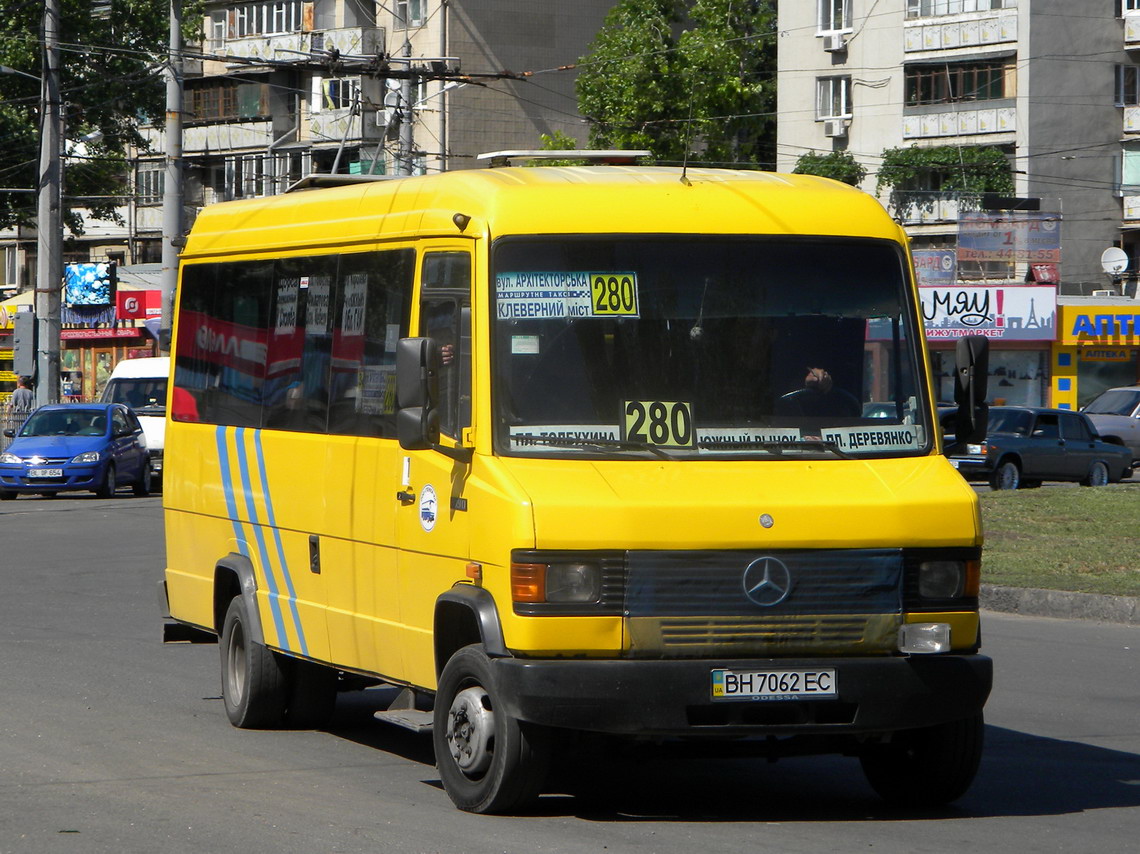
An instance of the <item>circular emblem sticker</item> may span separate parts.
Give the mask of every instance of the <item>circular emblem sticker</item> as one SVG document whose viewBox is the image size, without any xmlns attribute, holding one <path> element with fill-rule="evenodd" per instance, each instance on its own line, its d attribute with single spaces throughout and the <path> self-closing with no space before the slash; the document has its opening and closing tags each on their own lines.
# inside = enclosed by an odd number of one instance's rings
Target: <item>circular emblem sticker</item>
<svg viewBox="0 0 1140 854">
<path fill-rule="evenodd" d="M 435 489 L 430 485 L 425 485 L 421 491 L 419 502 L 419 512 L 421 525 L 426 532 L 432 531 L 435 525 L 437 516 L 437 499 Z"/>
</svg>

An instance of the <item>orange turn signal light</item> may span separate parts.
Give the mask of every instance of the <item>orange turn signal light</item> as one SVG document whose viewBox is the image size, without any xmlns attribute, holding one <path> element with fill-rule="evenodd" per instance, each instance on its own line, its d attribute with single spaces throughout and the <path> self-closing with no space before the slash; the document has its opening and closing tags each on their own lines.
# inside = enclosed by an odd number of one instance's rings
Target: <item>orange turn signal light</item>
<svg viewBox="0 0 1140 854">
<path fill-rule="evenodd" d="M 546 564 L 535 564 L 511 563 L 511 578 L 512 598 L 514 602 L 537 603 L 545 602 L 545 584 Z"/>
</svg>

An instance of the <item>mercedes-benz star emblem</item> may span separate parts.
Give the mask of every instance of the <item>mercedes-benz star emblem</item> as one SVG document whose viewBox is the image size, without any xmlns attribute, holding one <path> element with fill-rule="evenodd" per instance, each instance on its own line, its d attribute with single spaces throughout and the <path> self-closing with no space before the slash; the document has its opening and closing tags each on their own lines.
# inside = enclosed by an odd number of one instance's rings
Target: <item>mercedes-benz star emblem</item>
<svg viewBox="0 0 1140 854">
<path fill-rule="evenodd" d="M 790 592 L 792 585 L 791 575 L 784 562 L 772 557 L 761 557 L 751 562 L 746 568 L 743 574 L 743 587 L 745 595 L 754 603 L 762 607 L 772 607 L 786 599 Z"/>
</svg>

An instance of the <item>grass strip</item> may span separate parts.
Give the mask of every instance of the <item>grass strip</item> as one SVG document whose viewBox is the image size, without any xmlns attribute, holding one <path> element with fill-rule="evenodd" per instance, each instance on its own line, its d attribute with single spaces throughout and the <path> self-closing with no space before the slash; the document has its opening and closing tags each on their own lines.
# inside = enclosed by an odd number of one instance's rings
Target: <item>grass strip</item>
<svg viewBox="0 0 1140 854">
<path fill-rule="evenodd" d="M 1061 487 L 980 493 L 984 538 L 982 583 L 1001 585 L 1140 597 L 1140 484 L 1119 484 L 1097 488 Z"/>
</svg>

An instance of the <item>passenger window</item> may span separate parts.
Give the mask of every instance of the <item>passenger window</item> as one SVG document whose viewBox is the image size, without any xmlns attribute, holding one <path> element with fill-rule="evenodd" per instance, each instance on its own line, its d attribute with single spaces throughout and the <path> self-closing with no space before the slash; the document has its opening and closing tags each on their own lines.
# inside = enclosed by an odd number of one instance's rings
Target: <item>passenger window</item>
<svg viewBox="0 0 1140 854">
<path fill-rule="evenodd" d="M 1050 439 L 1059 439 L 1060 435 L 1058 422 L 1056 416 L 1052 415 L 1041 415 L 1038 418 L 1032 435 L 1037 438 Z"/>
<path fill-rule="evenodd" d="M 1089 441 L 1093 438 L 1082 418 L 1076 415 L 1061 416 L 1061 423 L 1065 440 L 1074 441 Z"/>
<path fill-rule="evenodd" d="M 471 424 L 471 410 L 470 270 L 471 266 L 470 254 L 463 252 L 434 252 L 425 255 L 421 273 L 422 302 L 421 311 L 421 334 L 435 339 L 441 352 L 440 388 L 440 429 L 442 433 L 458 440 L 463 429 Z"/>
</svg>

